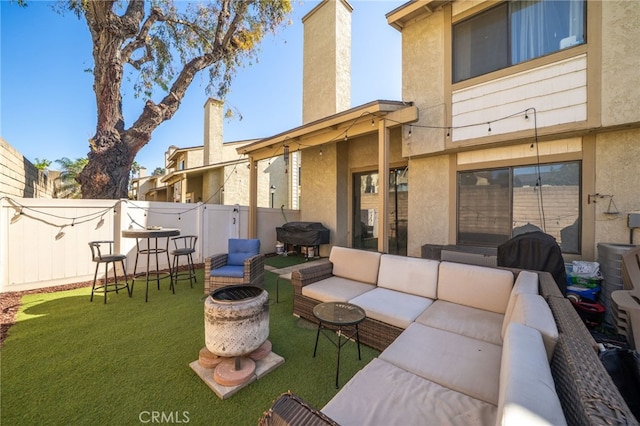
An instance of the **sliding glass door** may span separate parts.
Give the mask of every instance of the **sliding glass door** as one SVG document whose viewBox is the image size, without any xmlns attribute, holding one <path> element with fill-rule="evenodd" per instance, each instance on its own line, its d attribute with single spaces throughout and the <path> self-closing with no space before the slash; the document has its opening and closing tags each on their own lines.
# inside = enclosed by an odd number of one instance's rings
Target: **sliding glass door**
<svg viewBox="0 0 640 426">
<path fill-rule="evenodd" d="M 376 251 L 378 247 L 378 236 L 382 233 L 378 231 L 379 201 L 379 175 L 377 171 L 354 174 L 354 183 L 353 222 L 352 226 L 353 232 L 352 247 L 362 249 Z M 407 168 L 390 169 L 389 178 L 389 228 L 388 232 L 389 238 L 389 254 L 407 255 L 408 194 L 408 187 Z"/>
</svg>

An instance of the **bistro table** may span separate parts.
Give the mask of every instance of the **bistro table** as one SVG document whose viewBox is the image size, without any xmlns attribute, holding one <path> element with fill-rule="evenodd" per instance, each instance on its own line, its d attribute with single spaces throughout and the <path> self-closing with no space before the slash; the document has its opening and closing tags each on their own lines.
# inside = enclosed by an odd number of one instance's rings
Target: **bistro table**
<svg viewBox="0 0 640 426">
<path fill-rule="evenodd" d="M 160 289 L 160 280 L 169 277 L 171 290 L 175 293 L 173 278 L 171 271 L 171 262 L 169 256 L 169 238 L 180 235 L 180 230 L 173 228 L 148 227 L 144 229 L 128 229 L 122 231 L 122 236 L 126 238 L 135 238 L 137 247 L 133 278 L 132 293 L 136 278 L 144 276 L 146 281 L 145 303 L 148 299 L 148 290 L 150 277 L 157 282 L 158 289 Z M 166 255 L 169 272 L 161 271 L 159 267 L 159 256 L 164 253 Z M 140 255 L 146 256 L 146 271 L 137 272 L 138 259 Z M 150 270 L 151 259 L 155 258 L 155 270 Z M 163 245 L 158 240 L 163 238 L 166 240 Z M 140 243 L 146 239 L 146 245 Z"/>
<path fill-rule="evenodd" d="M 337 347 L 336 390 L 339 386 L 339 379 L 340 357 L 341 347 L 347 342 L 354 337 L 356 338 L 358 353 L 358 359 L 361 360 L 360 344 L 358 326 L 366 317 L 365 311 L 360 307 L 356 305 L 344 302 L 326 302 L 316 305 L 313 309 L 313 314 L 319 322 L 317 332 L 313 356 L 316 357 L 319 336 L 321 331 L 327 338 L 332 343 Z M 337 327 L 337 341 L 330 337 L 326 330 L 335 330 Z M 341 342 L 344 333 L 345 340 Z M 345 333 L 346 330 L 349 334 Z"/>
</svg>

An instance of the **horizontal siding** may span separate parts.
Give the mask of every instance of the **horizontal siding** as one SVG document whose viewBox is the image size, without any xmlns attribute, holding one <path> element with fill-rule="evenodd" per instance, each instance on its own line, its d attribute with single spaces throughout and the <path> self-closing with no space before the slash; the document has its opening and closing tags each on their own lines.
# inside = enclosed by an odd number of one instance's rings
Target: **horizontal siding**
<svg viewBox="0 0 640 426">
<path fill-rule="evenodd" d="M 581 55 L 574 58 L 456 91 L 452 94 L 452 141 L 463 141 L 486 136 L 534 129 L 534 119 L 530 113 L 527 121 L 521 114 L 507 119 L 500 119 L 530 108 L 536 108 L 538 128 L 567 123 L 585 121 L 587 117 L 587 84 L 586 55 Z"/>
</svg>

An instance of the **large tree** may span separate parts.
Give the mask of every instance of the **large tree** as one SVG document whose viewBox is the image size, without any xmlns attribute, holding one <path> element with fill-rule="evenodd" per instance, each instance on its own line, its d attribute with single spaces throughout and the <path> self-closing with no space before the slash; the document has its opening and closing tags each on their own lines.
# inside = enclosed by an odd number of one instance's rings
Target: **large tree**
<svg viewBox="0 0 640 426">
<path fill-rule="evenodd" d="M 259 42 L 266 33 L 275 31 L 284 21 L 291 9 L 290 0 L 223 0 L 188 3 L 165 0 L 146 1 L 142 0 L 66 0 L 61 5 L 86 20 L 93 40 L 93 59 L 94 89 L 97 106 L 97 123 L 95 135 L 90 139 L 89 161 L 77 178 L 81 186 L 83 198 L 115 199 L 126 198 L 131 167 L 135 157 L 142 147 L 150 141 L 152 133 L 161 123 L 171 118 L 178 109 L 187 89 L 200 71 L 209 70 L 209 91 L 223 99 L 238 66 L 256 56 Z M 140 114 L 129 126 L 124 120 L 122 106 L 122 85 L 125 72 L 135 72 L 136 92 L 147 100 Z"/>
</svg>

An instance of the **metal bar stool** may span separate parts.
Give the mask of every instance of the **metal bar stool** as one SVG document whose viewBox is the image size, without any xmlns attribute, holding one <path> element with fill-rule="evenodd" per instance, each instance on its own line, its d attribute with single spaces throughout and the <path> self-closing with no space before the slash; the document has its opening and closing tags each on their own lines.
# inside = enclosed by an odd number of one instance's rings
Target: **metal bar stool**
<svg viewBox="0 0 640 426">
<path fill-rule="evenodd" d="M 121 290 L 126 288 L 130 298 L 132 295 L 129 285 L 124 261 L 127 257 L 122 254 L 117 254 L 113 253 L 114 241 L 103 240 L 88 242 L 92 253 L 92 259 L 96 264 L 90 301 L 93 301 L 94 292 L 98 291 L 102 291 L 104 295 L 104 302 L 106 305 L 107 299 L 107 293 L 115 291 L 117 293 Z M 96 286 L 98 270 L 101 263 L 105 263 L 105 277 L 102 285 Z M 116 265 L 120 261 L 125 277 L 125 284 L 119 283 L 117 274 Z M 108 278 L 108 271 L 110 262 L 113 266 L 114 283 L 109 285 Z"/>
<path fill-rule="evenodd" d="M 193 260 L 193 254 L 195 251 L 197 236 L 189 235 L 172 238 L 175 249 L 171 251 L 173 258 L 173 263 L 172 270 L 174 275 L 173 278 L 173 283 L 177 283 L 178 279 L 181 278 L 188 279 L 190 283 L 191 288 L 193 288 L 193 283 L 197 281 L 195 272 L 195 268 Z M 187 263 L 187 271 L 179 272 L 178 267 L 180 255 L 186 257 Z M 173 292 L 175 293 L 175 286 L 172 285 Z"/>
</svg>

